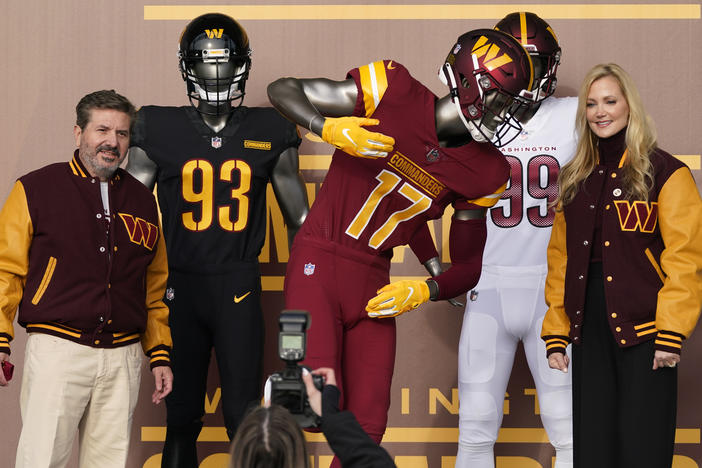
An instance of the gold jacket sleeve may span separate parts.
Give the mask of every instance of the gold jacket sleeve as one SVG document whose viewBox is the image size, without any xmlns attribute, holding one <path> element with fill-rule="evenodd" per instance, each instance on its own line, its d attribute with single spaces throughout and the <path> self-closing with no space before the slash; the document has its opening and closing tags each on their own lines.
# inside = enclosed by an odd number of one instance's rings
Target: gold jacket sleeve
<svg viewBox="0 0 702 468">
<path fill-rule="evenodd" d="M 547 252 L 548 270 L 545 287 L 545 298 L 548 308 L 543 322 L 541 336 L 546 340 L 547 350 L 549 346 L 550 337 L 568 337 L 570 329 L 570 322 L 565 312 L 564 301 L 565 280 L 567 260 L 566 245 L 566 223 L 563 211 L 557 211 L 554 220 Z M 563 339 L 558 339 L 562 346 Z"/>
<path fill-rule="evenodd" d="M 14 336 L 13 322 L 18 306 L 23 294 L 25 279 L 29 265 L 29 251 L 33 236 L 33 227 L 28 208 L 26 196 L 22 183 L 17 181 L 14 185 L 5 204 L 0 212 L 0 352 L 10 353 L 9 342 Z"/>
<path fill-rule="evenodd" d="M 689 337 L 697 322 L 702 306 L 702 202 L 694 180 L 688 168 L 683 166 L 670 176 L 661 190 L 658 199 L 658 209 L 659 225 L 665 248 L 661 254 L 661 267 L 666 276 L 664 283 L 658 294 L 656 316 L 656 329 L 670 331 Z"/>
<path fill-rule="evenodd" d="M 146 301 L 147 319 L 146 330 L 141 340 L 143 350 L 150 359 L 151 368 L 161 365 L 170 365 L 169 353 L 172 343 L 168 321 L 169 310 L 163 301 L 168 275 L 168 268 L 165 243 L 161 226 L 155 254 L 147 269 L 147 286 Z"/>
</svg>

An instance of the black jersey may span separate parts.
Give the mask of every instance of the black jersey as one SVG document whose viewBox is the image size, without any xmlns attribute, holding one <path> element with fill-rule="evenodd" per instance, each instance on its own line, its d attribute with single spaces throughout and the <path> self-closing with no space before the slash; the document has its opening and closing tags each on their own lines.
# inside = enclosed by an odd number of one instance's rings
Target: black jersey
<svg viewBox="0 0 702 468">
<path fill-rule="evenodd" d="M 296 147 L 301 143 L 296 127 L 271 108 L 237 108 L 221 132 L 214 133 L 191 106 L 175 107 L 146 106 L 139 109 L 131 145 L 141 147 L 158 167 L 157 190 L 170 268 L 192 272 L 226 272 L 237 261 L 256 261 L 265 239 L 266 217 L 266 188 L 281 153 L 291 147 Z"/>
</svg>

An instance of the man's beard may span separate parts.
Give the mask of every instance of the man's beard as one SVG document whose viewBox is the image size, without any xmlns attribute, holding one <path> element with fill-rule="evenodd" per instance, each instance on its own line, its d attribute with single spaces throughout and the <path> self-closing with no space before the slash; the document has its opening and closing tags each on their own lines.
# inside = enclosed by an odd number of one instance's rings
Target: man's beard
<svg viewBox="0 0 702 468">
<path fill-rule="evenodd" d="M 99 165 L 99 153 L 110 153 L 115 156 L 119 161 L 120 155 L 118 148 L 114 146 L 102 145 L 96 148 L 94 152 L 86 151 L 85 155 L 86 155 L 84 162 L 92 171 L 96 176 L 102 179 L 107 179 L 111 178 L 119 166 L 119 163 L 113 166 L 105 166 Z"/>
</svg>

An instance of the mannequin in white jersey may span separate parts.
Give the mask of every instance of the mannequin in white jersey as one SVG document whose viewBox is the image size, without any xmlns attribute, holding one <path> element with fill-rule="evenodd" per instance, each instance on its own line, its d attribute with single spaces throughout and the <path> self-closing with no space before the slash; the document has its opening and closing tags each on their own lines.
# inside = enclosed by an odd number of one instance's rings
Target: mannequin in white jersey
<svg viewBox="0 0 702 468">
<path fill-rule="evenodd" d="M 570 375 L 550 368 L 544 358 L 545 346 L 540 337 L 542 319 L 547 309 L 544 297 L 544 286 L 547 268 L 546 253 L 554 214 L 546 205 L 556 199 L 558 170 L 573 156 L 576 146 L 574 125 L 577 103 L 576 97 L 558 98 L 551 96 L 556 86 L 556 70 L 562 53 L 555 35 L 547 23 L 533 13 L 518 12 L 507 15 L 494 27 L 517 38 L 532 56 L 535 69 L 534 103 L 527 116 L 518 116 L 524 129 L 511 143 L 501 148 L 511 165 L 511 181 L 501 200 L 491 209 L 488 218 L 488 232 L 480 281 L 474 290 L 468 294 L 459 347 L 458 383 L 460 404 L 459 417 L 460 433 L 456 468 L 491 468 L 495 466 L 494 447 L 502 421 L 504 400 L 518 342 L 523 342 L 528 364 L 536 386 L 542 423 L 556 452 L 555 468 L 570 468 L 573 462 L 571 384 Z"/>
</svg>

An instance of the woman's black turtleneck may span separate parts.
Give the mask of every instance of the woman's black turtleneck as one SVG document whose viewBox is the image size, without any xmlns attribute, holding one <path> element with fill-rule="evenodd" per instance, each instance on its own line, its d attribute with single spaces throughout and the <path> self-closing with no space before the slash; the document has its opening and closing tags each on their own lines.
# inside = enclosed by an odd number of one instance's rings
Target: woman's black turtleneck
<svg viewBox="0 0 702 468">
<path fill-rule="evenodd" d="M 626 148 L 626 144 L 625 140 L 627 127 L 625 127 L 614 135 L 608 138 L 602 138 L 598 140 L 599 162 L 595 169 L 596 171 L 603 170 L 606 172 L 606 177 L 611 177 L 611 173 L 616 171 Z M 599 193 L 593 239 L 593 245 L 590 262 L 602 262 L 602 247 L 603 243 L 602 234 L 602 221 L 604 213 L 603 198 L 603 193 Z M 606 184 L 603 184 L 603 191 Z"/>
<path fill-rule="evenodd" d="M 604 165 L 609 168 L 613 166 L 617 168 L 625 149 L 626 142 L 625 142 L 627 127 L 625 127 L 614 135 L 608 138 L 601 138 L 598 140 L 599 164 Z"/>
</svg>

